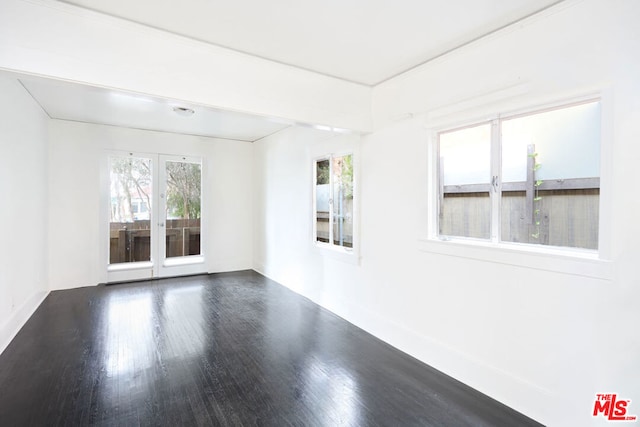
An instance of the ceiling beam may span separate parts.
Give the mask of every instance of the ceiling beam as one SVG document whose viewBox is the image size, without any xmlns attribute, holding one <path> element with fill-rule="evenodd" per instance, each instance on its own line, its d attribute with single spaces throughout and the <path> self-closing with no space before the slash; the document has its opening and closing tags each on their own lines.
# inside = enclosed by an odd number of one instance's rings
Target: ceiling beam
<svg viewBox="0 0 640 427">
<path fill-rule="evenodd" d="M 285 119 L 295 123 L 315 124 L 362 132 L 371 131 L 371 88 L 248 55 L 53 0 L 3 0 L 0 4 L 0 69 L 160 97 L 222 109 Z"/>
</svg>

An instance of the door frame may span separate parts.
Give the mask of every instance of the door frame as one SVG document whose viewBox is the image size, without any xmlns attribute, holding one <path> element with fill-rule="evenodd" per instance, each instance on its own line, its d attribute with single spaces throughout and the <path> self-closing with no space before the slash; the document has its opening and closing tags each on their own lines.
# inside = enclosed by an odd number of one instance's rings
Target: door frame
<svg viewBox="0 0 640 427">
<path fill-rule="evenodd" d="M 107 150 L 104 155 L 101 193 L 103 194 L 102 200 L 101 231 L 102 247 L 106 249 L 106 256 L 102 257 L 106 274 L 106 283 L 152 279 L 206 273 L 207 269 L 204 237 L 206 232 L 205 209 L 205 165 L 204 158 L 200 156 L 186 156 L 169 154 L 114 150 Z M 132 157 L 150 159 L 151 163 L 152 200 L 150 210 L 150 261 L 110 264 L 110 245 L 109 228 L 111 203 L 110 196 L 110 157 Z M 184 257 L 166 258 L 166 245 L 159 244 L 166 241 L 165 217 L 160 214 L 166 210 L 166 198 L 160 198 L 160 194 L 166 195 L 166 183 L 164 169 L 167 160 L 184 160 L 191 163 L 199 163 L 201 167 L 201 219 L 200 230 L 201 236 L 200 255 L 193 255 Z"/>
</svg>

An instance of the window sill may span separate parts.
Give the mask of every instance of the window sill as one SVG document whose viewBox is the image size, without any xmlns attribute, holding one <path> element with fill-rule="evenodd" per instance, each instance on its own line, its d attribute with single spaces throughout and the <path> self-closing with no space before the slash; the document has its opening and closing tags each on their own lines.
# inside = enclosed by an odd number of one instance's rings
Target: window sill
<svg viewBox="0 0 640 427">
<path fill-rule="evenodd" d="M 163 267 L 168 267 L 179 266 L 204 263 L 204 256 L 200 255 L 193 255 L 191 256 L 169 258 L 165 259 L 164 264 L 163 262 Z"/>
<path fill-rule="evenodd" d="M 145 262 L 129 262 L 113 264 L 109 264 L 107 267 L 107 271 L 111 272 L 114 271 L 118 271 L 135 270 L 153 268 L 153 264 L 150 260 Z"/>
<path fill-rule="evenodd" d="M 605 280 L 613 280 L 613 264 L 609 261 L 600 259 L 595 251 L 586 250 L 543 247 L 511 243 L 494 243 L 459 239 L 451 240 L 440 240 L 423 238 L 418 241 L 419 250 L 426 252 L 515 266 Z"/>
<path fill-rule="evenodd" d="M 334 259 L 347 263 L 355 265 L 359 265 L 360 258 L 355 249 L 347 249 L 326 244 L 320 243 L 314 243 L 314 248 L 321 256 L 325 256 Z"/>
</svg>

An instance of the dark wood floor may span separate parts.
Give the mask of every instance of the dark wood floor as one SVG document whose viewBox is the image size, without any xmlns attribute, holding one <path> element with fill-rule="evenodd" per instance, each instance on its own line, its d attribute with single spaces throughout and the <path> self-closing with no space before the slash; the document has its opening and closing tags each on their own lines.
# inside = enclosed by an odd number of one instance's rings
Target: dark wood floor
<svg viewBox="0 0 640 427">
<path fill-rule="evenodd" d="M 254 272 L 248 271 L 120 285 L 91 287 L 51 293 L 0 358 L 0 423 L 4 426 L 43 425 L 99 425 L 122 426 L 138 425 L 311 426 L 524 426 L 539 424 L 395 349 L 300 296 Z"/>
</svg>

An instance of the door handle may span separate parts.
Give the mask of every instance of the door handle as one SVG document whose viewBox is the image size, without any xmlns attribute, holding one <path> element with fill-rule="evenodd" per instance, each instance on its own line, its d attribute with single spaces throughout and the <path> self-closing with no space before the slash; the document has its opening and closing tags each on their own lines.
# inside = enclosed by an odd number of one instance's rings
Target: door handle
<svg viewBox="0 0 640 427">
<path fill-rule="evenodd" d="M 498 191 L 499 181 L 499 180 L 498 176 L 492 176 L 491 185 L 491 186 L 495 193 L 496 192 Z"/>
<path fill-rule="evenodd" d="M 164 227 L 165 224 L 162 222 L 161 222 L 157 224 L 159 225 L 157 226 Z"/>
</svg>

